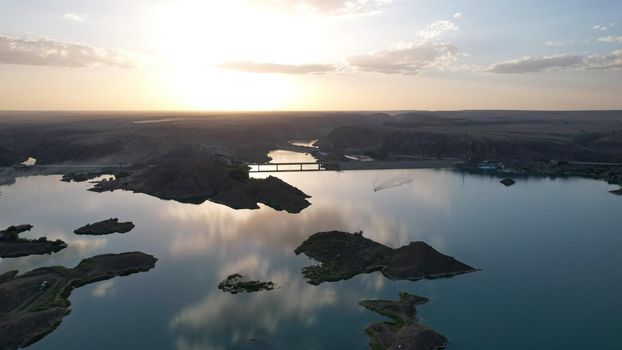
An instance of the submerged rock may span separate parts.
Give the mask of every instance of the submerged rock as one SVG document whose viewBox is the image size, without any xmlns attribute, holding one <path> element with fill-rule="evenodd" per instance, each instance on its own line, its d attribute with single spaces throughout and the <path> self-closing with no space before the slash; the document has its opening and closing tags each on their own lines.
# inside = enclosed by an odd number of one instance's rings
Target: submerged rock
<svg viewBox="0 0 622 350">
<path fill-rule="evenodd" d="M 516 182 L 516 181 L 510 178 L 505 178 L 499 182 L 507 187 L 514 185 Z"/>
<path fill-rule="evenodd" d="M 383 245 L 363 237 L 362 232 L 352 234 L 346 232 L 333 231 L 317 233 L 311 236 L 294 251 L 297 255 L 303 253 L 321 264 L 303 268 L 303 274 L 310 284 L 318 285 L 323 282 L 330 282 L 348 279 L 362 273 L 381 271 L 384 276 L 391 279 L 399 279 L 414 280 L 448 276 L 475 271 L 475 269 L 449 256 L 443 255 L 424 242 L 412 242 L 408 245 L 395 249 Z"/>
<path fill-rule="evenodd" d="M 406 293 L 400 293 L 400 297 L 397 301 L 381 300 L 363 300 L 358 304 L 370 310 L 392 319 L 392 321 L 371 324 L 366 329 L 371 349 L 406 350 L 435 350 L 444 348 L 448 342 L 447 338 L 435 331 L 423 325 L 418 322 L 416 306 L 426 303 L 429 299 Z"/>
<path fill-rule="evenodd" d="M 256 281 L 250 280 L 241 275 L 237 273 L 228 276 L 225 280 L 219 283 L 218 287 L 220 290 L 234 294 L 237 294 L 243 292 L 253 292 L 262 291 L 273 290 L 275 286 L 273 282 L 266 282 Z"/>
<path fill-rule="evenodd" d="M 73 289 L 95 282 L 112 278 L 116 276 L 124 276 L 143 271 L 148 271 L 154 267 L 157 259 L 150 255 L 138 252 L 102 255 L 87 259 L 81 261 L 77 267 L 70 269 L 58 266 L 39 268 L 18 276 L 16 271 L 10 271 L 0 276 L 0 349 L 12 350 L 28 346 L 39 340 L 59 326 L 64 316 L 70 312 L 68 299 Z"/>
<path fill-rule="evenodd" d="M 88 224 L 78 229 L 74 230 L 74 233 L 80 235 L 104 235 L 114 233 L 126 233 L 131 231 L 135 226 L 132 222 L 125 222 L 119 223 L 117 218 L 112 218 L 110 219 L 91 224 Z"/>
<path fill-rule="evenodd" d="M 67 247 L 66 243 L 60 240 L 50 241 L 43 237 L 31 240 L 19 238 L 19 234 L 30 230 L 34 227 L 31 225 L 20 225 L 16 226 L 11 226 L 5 230 L 0 231 L 0 258 L 13 258 L 34 255 L 53 254 Z"/>
</svg>

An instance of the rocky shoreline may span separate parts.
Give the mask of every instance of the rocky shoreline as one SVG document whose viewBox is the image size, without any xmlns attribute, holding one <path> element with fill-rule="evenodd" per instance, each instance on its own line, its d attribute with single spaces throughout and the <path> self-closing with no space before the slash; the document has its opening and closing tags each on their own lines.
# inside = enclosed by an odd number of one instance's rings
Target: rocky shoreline
<svg viewBox="0 0 622 350">
<path fill-rule="evenodd" d="M 535 161 L 524 161 L 514 160 L 510 161 L 490 160 L 483 163 L 473 162 L 468 162 L 456 165 L 456 169 L 470 174 L 484 174 L 496 176 L 506 179 L 515 180 L 507 176 L 510 175 L 514 178 L 535 176 L 540 177 L 558 178 L 579 177 L 604 181 L 612 185 L 618 185 L 622 187 L 622 166 L 614 164 L 609 164 L 570 162 L 550 160 L 552 161 L 539 160 Z"/>
</svg>

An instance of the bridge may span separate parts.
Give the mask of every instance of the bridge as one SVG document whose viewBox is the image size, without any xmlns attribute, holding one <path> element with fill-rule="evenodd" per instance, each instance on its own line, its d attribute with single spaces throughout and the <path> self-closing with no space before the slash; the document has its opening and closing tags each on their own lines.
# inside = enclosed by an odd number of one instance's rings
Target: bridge
<svg viewBox="0 0 622 350">
<path fill-rule="evenodd" d="M 357 161 L 333 161 L 321 163 L 309 162 L 268 163 L 250 163 L 246 165 L 251 166 L 250 173 L 283 172 L 300 172 L 323 171 L 343 171 L 366 170 L 414 169 L 435 168 L 452 168 L 461 161 L 453 159 L 428 159 L 424 160 L 411 160 L 389 161 L 371 161 L 367 162 Z"/>
<path fill-rule="evenodd" d="M 308 162 L 281 162 L 279 163 L 251 163 L 247 165 L 250 167 L 249 173 L 276 172 L 296 172 L 319 171 L 323 171 L 327 170 L 322 163 Z"/>
</svg>

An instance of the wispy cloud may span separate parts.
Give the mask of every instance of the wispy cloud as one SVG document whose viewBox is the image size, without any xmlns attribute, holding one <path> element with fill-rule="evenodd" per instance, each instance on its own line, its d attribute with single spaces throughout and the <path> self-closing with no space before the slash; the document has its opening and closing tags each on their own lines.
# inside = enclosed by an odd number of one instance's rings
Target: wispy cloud
<svg viewBox="0 0 622 350">
<path fill-rule="evenodd" d="M 458 13 L 455 13 L 453 17 L 456 19 L 461 19 L 463 16 L 461 12 L 456 12 Z"/>
<path fill-rule="evenodd" d="M 585 69 L 603 69 L 618 70 L 622 69 L 622 50 L 616 50 L 606 55 L 598 54 L 594 54 L 586 57 L 585 62 Z"/>
<path fill-rule="evenodd" d="M 345 64 L 290 64 L 259 62 L 239 61 L 225 62 L 216 66 L 220 68 L 255 73 L 306 74 L 318 74 L 342 71 L 355 71 L 410 75 L 417 74 L 425 69 L 445 70 L 452 66 L 459 57 L 463 55 L 454 44 L 438 41 L 438 37 L 447 32 L 460 30 L 454 23 L 448 20 L 441 20 L 433 23 L 417 34 L 421 37 L 415 41 L 405 42 L 399 42 L 386 49 L 363 54 L 356 54 L 348 56 Z"/>
<path fill-rule="evenodd" d="M 598 24 L 599 25 L 594 25 L 592 28 L 595 30 L 606 31 L 610 29 L 615 26 L 615 24 L 614 22 L 610 22 L 612 23 L 602 25 Z"/>
<path fill-rule="evenodd" d="M 540 57 L 526 57 L 493 64 L 488 70 L 489 72 L 506 74 L 513 73 L 517 73 L 540 72 L 549 70 L 567 68 L 580 65 L 584 60 L 581 56 L 570 54 L 559 54 L 561 55 L 556 55 Z"/>
<path fill-rule="evenodd" d="M 608 54 L 594 54 L 587 56 L 566 53 L 557 55 L 536 57 L 525 57 L 518 59 L 496 63 L 488 67 L 487 71 L 492 73 L 509 74 L 531 73 L 560 70 L 578 70 L 603 69 L 618 70 L 622 68 L 622 50 L 617 50 Z"/>
<path fill-rule="evenodd" d="M 84 14 L 78 14 L 70 12 L 71 13 L 66 13 L 64 16 L 65 19 L 72 21 L 79 22 L 83 22 L 87 19 L 88 15 Z"/>
<path fill-rule="evenodd" d="M 311 12 L 328 15 L 338 15 L 361 14 L 377 12 L 387 5 L 398 0 L 253 0 L 266 5 L 275 6 L 291 10 Z"/>
<path fill-rule="evenodd" d="M 225 69 L 241 71 L 253 73 L 266 73 L 289 74 L 320 74 L 330 72 L 337 70 L 336 65 L 326 64 L 303 64 L 299 65 L 258 62 L 227 62 L 217 65 L 217 67 Z"/>
<path fill-rule="evenodd" d="M 605 36 L 607 37 L 602 37 L 597 40 L 601 42 L 614 43 L 622 43 L 622 36 Z"/>
<path fill-rule="evenodd" d="M 423 69 L 430 68 L 441 69 L 446 67 L 457 59 L 458 55 L 458 49 L 452 44 L 424 40 L 422 41 L 412 42 L 397 44 L 388 49 L 361 55 L 354 55 L 347 58 L 347 62 L 353 67 L 361 71 L 372 72 L 376 72 L 388 74 L 405 74 L 410 75 L 419 73 Z"/>
<path fill-rule="evenodd" d="M 426 39 L 431 39 L 436 38 L 442 35 L 447 32 L 454 31 L 459 31 L 460 29 L 456 24 L 449 20 L 440 20 L 431 24 L 425 29 L 419 32 L 417 34 Z"/>
<path fill-rule="evenodd" d="M 549 41 L 545 42 L 545 45 L 548 46 L 563 46 L 564 44 L 563 42 L 555 41 Z"/>
<path fill-rule="evenodd" d="M 419 32 L 420 39 L 413 41 L 393 44 L 390 48 L 366 54 L 353 55 L 348 57 L 347 61 L 350 66 L 360 71 L 384 73 L 385 74 L 403 74 L 410 75 L 417 74 L 425 69 L 432 69 L 441 70 L 446 69 L 455 63 L 460 56 L 458 48 L 450 43 L 442 42 L 438 40 L 439 37 L 448 32 L 461 30 L 456 24 L 449 20 L 440 20 L 431 24 L 425 29 Z"/>
<path fill-rule="evenodd" d="M 100 66 L 117 67 L 131 67 L 136 65 L 135 58 L 129 53 L 123 50 L 115 49 L 107 49 L 80 44 L 57 41 L 46 38 L 19 38 L 8 36 L 0 35 L 0 63 L 7 64 L 64 67 L 69 67 L 74 68 Z"/>
</svg>

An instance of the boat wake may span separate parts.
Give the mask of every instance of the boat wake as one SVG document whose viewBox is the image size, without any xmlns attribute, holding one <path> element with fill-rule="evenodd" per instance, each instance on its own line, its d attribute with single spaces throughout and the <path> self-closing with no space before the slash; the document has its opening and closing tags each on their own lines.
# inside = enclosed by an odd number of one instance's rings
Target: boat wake
<svg viewBox="0 0 622 350">
<path fill-rule="evenodd" d="M 412 182 L 414 180 L 410 177 L 404 176 L 397 176 L 389 178 L 378 181 L 374 181 L 373 188 L 374 192 L 376 192 L 387 189 L 404 185 Z"/>
</svg>

